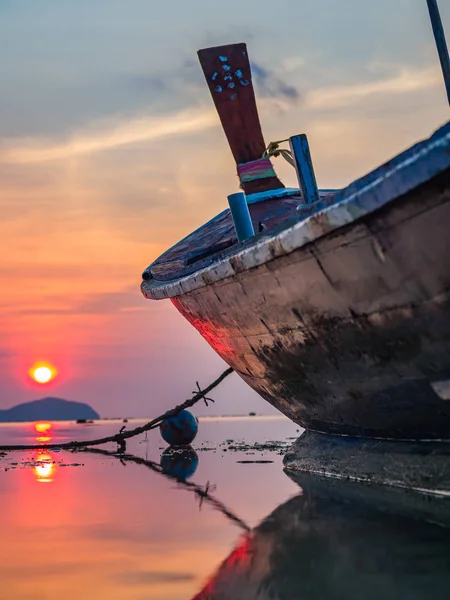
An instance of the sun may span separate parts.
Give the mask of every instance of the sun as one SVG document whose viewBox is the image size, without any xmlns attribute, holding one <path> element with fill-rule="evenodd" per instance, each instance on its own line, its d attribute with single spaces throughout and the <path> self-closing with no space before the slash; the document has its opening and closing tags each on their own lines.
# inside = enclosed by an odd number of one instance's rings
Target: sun
<svg viewBox="0 0 450 600">
<path fill-rule="evenodd" d="M 30 376 L 39 384 L 45 384 L 52 380 L 56 376 L 57 372 L 55 368 L 49 364 L 45 363 L 40 363 L 34 365 L 29 372 Z"/>
<path fill-rule="evenodd" d="M 39 383 L 47 383 L 52 377 L 52 372 L 50 368 L 48 367 L 43 366 L 36 368 L 33 372 L 33 376 L 35 380 Z"/>
</svg>

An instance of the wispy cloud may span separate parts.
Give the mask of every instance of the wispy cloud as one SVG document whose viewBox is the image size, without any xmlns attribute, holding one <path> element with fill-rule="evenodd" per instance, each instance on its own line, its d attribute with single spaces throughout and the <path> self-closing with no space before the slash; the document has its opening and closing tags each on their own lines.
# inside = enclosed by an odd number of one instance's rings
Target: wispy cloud
<svg viewBox="0 0 450 600">
<path fill-rule="evenodd" d="M 380 95 L 398 95 L 415 92 L 442 84 L 439 69 L 434 68 L 416 69 L 401 68 L 395 75 L 363 83 L 355 83 L 339 86 L 331 86 L 312 90 L 306 94 L 306 103 L 309 108 L 337 108 L 345 105 L 354 104 L 371 96 Z"/>
<path fill-rule="evenodd" d="M 172 136 L 180 136 L 196 131 L 202 131 L 218 125 L 217 116 L 213 109 L 195 109 L 163 116 L 136 117 L 126 119 L 122 118 L 95 126 L 77 134 L 65 141 L 45 141 L 33 139 L 11 140 L 4 140 L 0 154 L 0 162 L 18 164 L 38 163 L 70 158 L 102 151 L 140 142 L 157 141 Z"/>
<path fill-rule="evenodd" d="M 282 98 L 290 100 L 299 100 L 300 94 L 297 88 L 281 79 L 274 71 L 262 66 L 258 63 L 252 62 L 251 66 L 255 85 L 259 90 L 262 97 L 278 98 Z"/>
<path fill-rule="evenodd" d="M 152 584 L 161 582 L 166 583 L 183 583 L 195 579 L 194 575 L 190 573 L 174 571 L 147 571 L 143 570 L 141 571 L 130 571 L 119 573 L 115 578 L 121 583 L 131 585 Z"/>
<path fill-rule="evenodd" d="M 290 73 L 299 69 L 305 66 L 306 61 L 303 57 L 299 56 L 288 56 L 281 59 L 280 64 L 282 70 L 287 73 Z"/>
<path fill-rule="evenodd" d="M 67 159 L 143 142 L 159 141 L 169 137 L 182 136 L 196 132 L 201 132 L 220 125 L 215 109 L 202 107 L 179 111 L 170 114 L 126 117 L 122 114 L 110 119 L 95 123 L 70 137 L 62 140 L 45 140 L 37 138 L 5 139 L 0 146 L 0 164 L 27 164 L 48 162 Z M 438 68 L 412 69 L 403 67 L 393 74 L 367 82 L 317 88 L 306 93 L 303 106 L 306 110 L 339 109 L 343 107 L 352 106 L 366 100 L 370 97 L 409 94 L 441 85 L 441 76 Z M 273 72 L 254 63 L 252 67 L 255 83 L 259 90 L 258 105 L 263 113 L 273 109 L 274 102 L 284 110 L 301 97 L 297 88 L 286 83 Z"/>
</svg>

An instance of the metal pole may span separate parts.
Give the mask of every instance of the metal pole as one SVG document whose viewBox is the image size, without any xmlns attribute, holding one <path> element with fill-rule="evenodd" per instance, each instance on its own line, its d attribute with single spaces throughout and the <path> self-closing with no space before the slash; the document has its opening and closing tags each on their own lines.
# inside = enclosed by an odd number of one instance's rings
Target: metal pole
<svg viewBox="0 0 450 600">
<path fill-rule="evenodd" d="M 427 3 L 437 48 L 445 83 L 447 94 L 449 105 L 450 103 L 450 59 L 441 18 L 440 15 L 437 0 L 427 0 Z"/>
<path fill-rule="evenodd" d="M 294 159 L 294 164 L 303 200 L 305 203 L 310 204 L 319 200 L 319 195 L 307 137 L 304 133 L 289 138 L 291 152 Z"/>
<path fill-rule="evenodd" d="M 242 191 L 228 196 L 228 200 L 235 228 L 239 243 L 255 235 L 253 226 L 246 198 L 245 194 Z"/>
</svg>

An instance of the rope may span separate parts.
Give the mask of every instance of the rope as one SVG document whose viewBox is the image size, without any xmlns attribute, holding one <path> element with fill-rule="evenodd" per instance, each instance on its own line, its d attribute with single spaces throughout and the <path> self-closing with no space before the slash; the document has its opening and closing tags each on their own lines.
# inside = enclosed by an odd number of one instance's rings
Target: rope
<svg viewBox="0 0 450 600">
<path fill-rule="evenodd" d="M 0 445 L 0 451 L 30 450 L 43 449 L 51 449 L 72 450 L 85 447 L 101 445 L 110 442 L 117 443 L 121 452 L 125 452 L 126 448 L 126 440 L 137 435 L 158 427 L 167 418 L 175 416 L 187 408 L 192 406 L 203 398 L 207 406 L 208 401 L 215 402 L 206 395 L 216 387 L 229 375 L 233 372 L 233 368 L 228 368 L 219 377 L 203 390 L 201 390 L 197 382 L 198 391 L 192 397 L 181 404 L 150 421 L 144 425 L 128 431 L 124 431 L 124 426 L 117 434 L 92 440 L 74 441 L 63 443 L 23 445 Z"/>
<path fill-rule="evenodd" d="M 262 158 L 277 157 L 281 155 L 291 166 L 295 168 L 295 164 L 292 155 L 291 151 L 283 148 L 279 148 L 279 144 L 290 141 L 288 139 L 278 141 L 269 143 L 266 150 L 263 154 Z"/>
<path fill-rule="evenodd" d="M 280 140 L 277 142 L 270 142 L 263 154 L 260 158 L 244 163 L 237 164 L 238 175 L 241 183 L 247 183 L 250 181 L 255 181 L 258 179 L 265 179 L 268 177 L 275 177 L 277 176 L 270 160 L 271 157 L 277 158 L 278 156 L 282 156 L 291 166 L 295 168 L 294 160 L 292 157 L 292 152 L 283 148 L 279 145 L 290 140 Z"/>
<path fill-rule="evenodd" d="M 272 142 L 268 145 L 261 158 L 256 160 L 243 163 L 237 165 L 238 176 L 242 184 L 257 180 L 277 176 L 270 160 L 271 156 L 275 158 L 281 155 L 291 166 L 295 168 L 295 164 L 290 150 L 279 147 L 281 143 L 289 141 L 288 139 Z"/>
<path fill-rule="evenodd" d="M 270 177 L 276 177 L 276 173 L 268 157 L 262 157 L 262 158 L 245 163 L 237 164 L 238 175 L 242 183 L 253 181 Z"/>
<path fill-rule="evenodd" d="M 204 501 L 209 504 L 245 531 L 250 531 L 250 527 L 240 518 L 227 508 L 225 504 L 210 494 L 210 489 L 212 492 L 215 487 L 208 484 L 204 488 L 197 484 L 179 478 L 173 474 L 164 472 L 163 468 L 158 463 L 132 455 L 119 453 L 115 453 L 96 448 L 86 448 L 79 451 L 92 453 L 115 458 L 119 460 L 124 464 L 129 462 L 145 466 L 151 470 L 169 479 L 176 481 L 178 485 L 194 493 L 200 499 L 200 507 Z"/>
<path fill-rule="evenodd" d="M 192 398 L 142 426 L 126 432 L 120 432 L 113 436 L 90 441 L 69 442 L 64 444 L 55 444 L 0 446 L 0 450 L 6 451 L 15 450 L 51 449 L 52 448 L 77 450 L 115 458 L 124 463 L 129 462 L 145 466 L 151 470 L 169 479 L 176 481 L 178 485 L 193 493 L 200 499 L 200 508 L 203 502 L 210 504 L 213 508 L 219 511 L 232 522 L 247 532 L 251 529 L 243 520 L 236 515 L 221 501 L 211 495 L 210 490 L 214 490 L 216 486 L 210 486 L 209 482 L 203 487 L 192 482 L 181 479 L 173 474 L 164 472 L 160 464 L 153 461 L 125 453 L 125 440 L 146 431 L 156 428 L 165 419 L 175 415 L 204 398 L 206 405 L 208 401 L 215 401 L 205 396 L 234 371 L 229 367 L 213 382 L 202 391 L 197 383 L 198 390 Z M 90 448 L 89 446 L 98 445 L 107 442 L 117 442 L 120 450 L 116 453 L 97 448 Z"/>
</svg>

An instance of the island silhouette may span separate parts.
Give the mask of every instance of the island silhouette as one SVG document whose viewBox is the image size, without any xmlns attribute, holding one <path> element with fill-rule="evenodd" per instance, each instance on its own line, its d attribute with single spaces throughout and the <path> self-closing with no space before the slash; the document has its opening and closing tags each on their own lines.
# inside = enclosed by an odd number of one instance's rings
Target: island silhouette
<svg viewBox="0 0 450 600">
<path fill-rule="evenodd" d="M 5 410 L 0 410 L 0 422 L 17 422 L 43 420 L 58 420 L 62 421 L 83 420 L 92 420 L 99 419 L 100 415 L 91 407 L 87 404 L 73 401 L 70 401 L 55 397 L 47 397 L 38 400 L 22 403 Z"/>
</svg>

